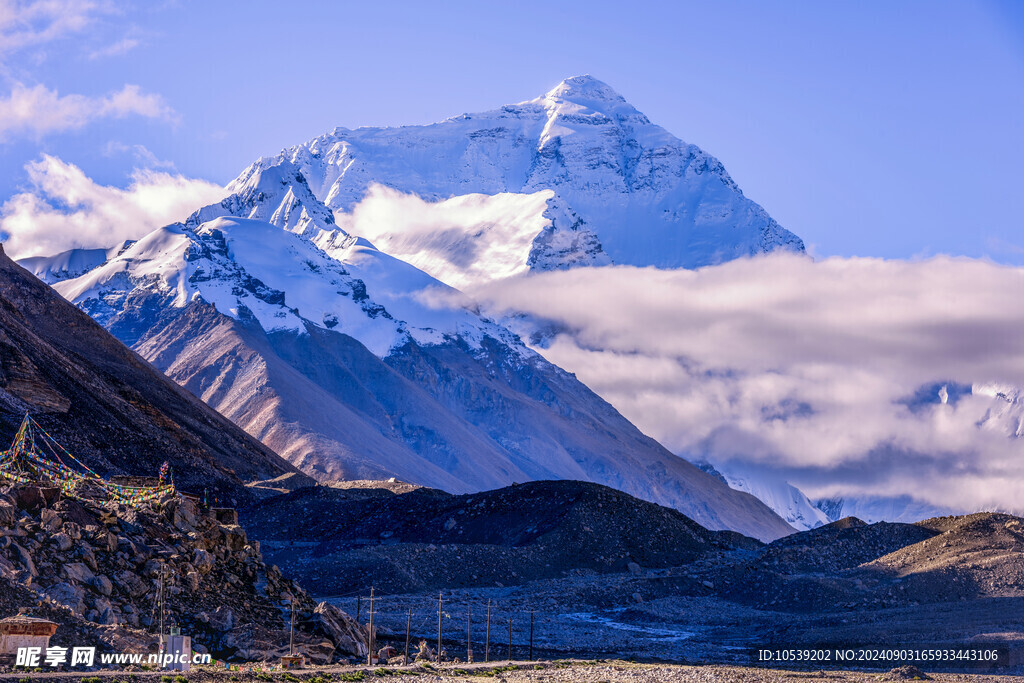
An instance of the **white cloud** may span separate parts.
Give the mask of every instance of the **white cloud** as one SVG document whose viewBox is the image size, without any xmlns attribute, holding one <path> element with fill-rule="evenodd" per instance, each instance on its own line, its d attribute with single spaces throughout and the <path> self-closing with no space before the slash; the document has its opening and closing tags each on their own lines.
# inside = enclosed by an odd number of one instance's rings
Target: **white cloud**
<svg viewBox="0 0 1024 683">
<path fill-rule="evenodd" d="M 86 0 L 0 0 L 0 54 L 6 53 L 56 40 L 68 34 L 80 32 L 93 22 L 98 15 L 111 13 L 114 9 L 109 3 Z"/>
<path fill-rule="evenodd" d="M 463 287 L 475 282 L 504 278 L 527 270 L 527 258 L 536 235 L 551 221 L 543 215 L 554 192 L 545 190 L 530 194 L 502 193 L 494 195 L 468 194 L 434 202 L 375 183 L 350 213 L 335 211 L 338 226 L 349 233 L 367 238 L 379 249 L 414 265 L 453 287 Z"/>
<path fill-rule="evenodd" d="M 105 47 L 92 51 L 89 55 L 90 60 L 123 55 L 137 47 L 141 44 L 139 40 L 132 38 L 126 37 Z"/>
<path fill-rule="evenodd" d="M 141 144 L 136 144 L 130 145 L 117 141 L 109 141 L 103 149 L 103 155 L 110 157 L 126 154 L 130 154 L 144 169 L 163 168 L 172 169 L 176 166 L 172 161 L 159 159 L 154 153 L 145 146 Z"/>
<path fill-rule="evenodd" d="M 0 97 L 0 142 L 16 134 L 27 134 L 37 138 L 51 133 L 77 129 L 94 120 L 105 118 L 122 118 L 133 115 L 175 122 L 178 117 L 159 95 L 143 93 L 137 85 L 126 85 L 120 90 L 101 97 L 92 97 L 76 94 L 62 96 L 40 84 L 31 87 L 16 83 L 7 97 Z"/>
<path fill-rule="evenodd" d="M 5 251 L 14 258 L 50 254 L 77 247 L 108 247 L 126 239 L 136 239 L 156 228 L 185 218 L 198 207 L 218 201 L 226 194 L 224 188 L 206 181 L 163 172 L 140 170 L 134 171 L 131 184 L 125 189 L 97 184 L 78 167 L 51 156 L 46 156 L 26 166 L 33 190 L 15 195 L 0 206 L 0 233 L 4 238 Z"/>
<path fill-rule="evenodd" d="M 571 371 L 643 429 L 676 452 L 718 461 L 741 460 L 774 468 L 812 496 L 842 494 L 910 495 L 935 504 L 963 509 L 1024 509 L 1024 439 L 1007 436 L 1020 429 L 1024 403 L 969 394 L 950 404 L 907 402 L 918 390 L 935 382 L 984 383 L 1024 387 L 1024 270 L 983 261 L 940 257 L 918 262 L 831 258 L 819 262 L 781 253 L 687 272 L 619 267 L 544 273 L 492 283 L 470 293 L 497 313 L 519 311 L 533 316 L 526 328 L 548 332 L 549 347 L 541 351 L 555 363 Z"/>
</svg>

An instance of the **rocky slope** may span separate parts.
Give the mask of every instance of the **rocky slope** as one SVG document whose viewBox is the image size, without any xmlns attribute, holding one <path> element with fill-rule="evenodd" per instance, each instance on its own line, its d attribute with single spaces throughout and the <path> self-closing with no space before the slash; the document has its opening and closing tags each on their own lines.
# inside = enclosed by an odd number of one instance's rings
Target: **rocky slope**
<svg viewBox="0 0 1024 683">
<path fill-rule="evenodd" d="M 468 586 L 501 586 L 586 573 L 612 573 L 648 567 L 680 566 L 738 549 L 758 549 L 761 543 L 731 532 L 709 531 L 677 511 L 646 502 L 602 486 L 577 482 L 542 481 L 460 496 L 424 488 L 395 495 L 386 489 L 341 489 L 319 486 L 262 502 L 243 512 L 243 520 L 271 559 L 285 572 L 322 593 L 339 594 L 376 587 L 383 592 L 446 589 Z"/>
<path fill-rule="evenodd" d="M 58 643 L 74 635 L 84 636 L 104 650 L 143 652 L 154 647 L 160 616 L 157 599 L 161 582 L 165 588 L 164 615 L 166 627 L 180 627 L 199 647 L 217 657 L 250 660 L 267 659 L 287 653 L 292 603 L 295 608 L 298 649 L 320 662 L 366 653 L 361 629 L 339 609 L 313 601 L 305 591 L 262 561 L 258 545 L 250 542 L 231 511 L 205 512 L 188 499 L 172 495 L 138 508 L 62 497 L 57 490 L 21 486 L 0 489 L 0 607 L 6 612 L 21 608 L 30 608 L 59 622 Z"/>
<path fill-rule="evenodd" d="M 296 469 L 156 370 L 83 313 L 0 252 L 0 439 L 11 440 L 25 414 L 29 413 L 68 450 L 103 475 L 123 474 L 155 476 L 162 462 L 169 461 L 180 487 L 196 492 L 210 489 L 210 495 L 224 501 L 247 501 L 251 496 L 242 481 L 270 478 Z"/>
</svg>

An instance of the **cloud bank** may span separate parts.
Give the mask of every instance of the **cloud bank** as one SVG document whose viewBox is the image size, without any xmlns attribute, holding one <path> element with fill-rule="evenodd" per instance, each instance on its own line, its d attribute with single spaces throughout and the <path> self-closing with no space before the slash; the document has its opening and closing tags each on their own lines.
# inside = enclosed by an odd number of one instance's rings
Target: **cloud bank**
<svg viewBox="0 0 1024 683">
<path fill-rule="evenodd" d="M 0 207 L 0 235 L 4 240 L 5 251 L 13 258 L 53 254 L 71 248 L 109 247 L 125 239 L 136 239 L 156 228 L 185 218 L 198 207 L 218 201 L 225 195 L 225 189 L 207 181 L 152 170 L 136 170 L 128 187 L 124 189 L 98 184 L 84 174 L 80 168 L 51 156 L 45 156 L 25 166 L 33 189 L 13 196 Z"/>
<path fill-rule="evenodd" d="M 123 118 L 133 115 L 173 122 L 177 120 L 177 115 L 159 95 L 143 93 L 137 85 L 126 85 L 121 89 L 102 97 L 92 97 L 76 94 L 62 96 L 56 91 L 41 85 L 30 87 L 15 83 L 9 95 L 0 98 L 0 142 L 24 133 L 37 138 L 53 133 L 78 129 L 95 120 L 106 118 Z"/>
<path fill-rule="evenodd" d="M 527 313 L 518 323 L 526 336 L 541 341 L 543 355 L 577 376 L 665 446 L 690 458 L 753 463 L 780 473 L 811 496 L 909 494 L 918 499 L 954 509 L 1021 509 L 1024 498 L 1024 438 L 1024 403 L 1012 387 L 1024 387 L 1024 270 L 976 260 L 941 257 L 918 262 L 831 258 L 817 263 L 806 257 L 780 253 L 687 272 L 624 267 L 594 268 L 539 274 L 492 283 L 470 291 L 496 314 Z M 938 395 L 948 385 L 945 404 Z"/>
</svg>

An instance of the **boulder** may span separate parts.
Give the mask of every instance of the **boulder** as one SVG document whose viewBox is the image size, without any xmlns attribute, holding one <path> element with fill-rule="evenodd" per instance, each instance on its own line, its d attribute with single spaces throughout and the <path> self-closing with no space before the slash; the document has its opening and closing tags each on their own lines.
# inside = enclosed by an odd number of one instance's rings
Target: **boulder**
<svg viewBox="0 0 1024 683">
<path fill-rule="evenodd" d="M 235 620 L 233 611 L 229 608 L 222 605 L 217 607 L 215 611 L 211 613 L 207 612 L 200 612 L 197 616 L 198 620 L 209 625 L 212 630 L 220 632 L 232 631 Z"/>
<path fill-rule="evenodd" d="M 172 515 L 172 523 L 178 529 L 186 532 L 195 529 L 199 523 L 198 516 L 199 511 L 193 502 L 184 497 L 174 509 Z"/>
<path fill-rule="evenodd" d="M 112 583 L 108 577 L 101 575 L 94 578 L 90 583 L 94 590 L 104 596 L 110 596 L 113 589 Z"/>
<path fill-rule="evenodd" d="M 228 550 L 235 552 L 242 551 L 248 543 L 244 529 L 240 526 L 236 525 L 221 526 L 221 532 L 224 543 Z"/>
<path fill-rule="evenodd" d="M 85 564 L 78 562 L 74 563 L 68 563 L 63 566 L 61 573 L 69 582 L 83 584 L 88 584 L 96 575 Z"/>
<path fill-rule="evenodd" d="M 84 544 L 80 544 L 78 550 L 78 554 L 81 558 L 83 562 L 88 568 L 94 572 L 98 571 L 98 566 L 94 551 L 91 546 Z"/>
<path fill-rule="evenodd" d="M 17 543 L 12 543 L 12 546 L 15 552 L 15 558 L 28 573 L 33 579 L 39 575 L 31 555 L 23 546 Z"/>
<path fill-rule="evenodd" d="M 30 486 L 16 488 L 12 492 L 16 507 L 23 510 L 34 512 L 57 502 L 60 498 L 60 491 L 56 488 L 45 488 Z"/>
<path fill-rule="evenodd" d="M 40 522 L 43 528 L 52 533 L 59 531 L 63 525 L 63 520 L 58 512 L 49 508 L 45 508 L 40 511 Z"/>
<path fill-rule="evenodd" d="M 194 551 L 192 563 L 198 572 L 205 574 L 211 571 L 215 565 L 215 560 L 211 554 L 205 550 L 198 549 Z"/>
<path fill-rule="evenodd" d="M 150 592 L 147 584 L 132 571 L 124 570 L 117 573 L 115 577 L 121 589 L 127 591 L 132 598 L 138 598 L 143 596 Z"/>
<path fill-rule="evenodd" d="M 63 552 L 69 551 L 73 545 L 73 541 L 69 535 L 63 531 L 53 535 L 51 539 L 58 551 Z"/>
<path fill-rule="evenodd" d="M 358 623 L 342 610 L 335 606 L 325 602 L 320 602 L 316 607 L 309 621 L 313 634 L 320 634 L 330 639 L 334 644 L 337 650 L 337 654 L 365 657 L 367 653 L 365 631 Z"/>
<path fill-rule="evenodd" d="M 66 582 L 60 582 L 50 586 L 43 591 L 44 594 L 56 602 L 66 606 L 74 612 L 80 614 L 85 610 L 85 604 L 84 600 L 85 594 L 83 589 Z"/>
<path fill-rule="evenodd" d="M 16 508 L 6 501 L 0 501 L 0 530 L 8 529 L 14 526 L 16 515 Z"/>
</svg>

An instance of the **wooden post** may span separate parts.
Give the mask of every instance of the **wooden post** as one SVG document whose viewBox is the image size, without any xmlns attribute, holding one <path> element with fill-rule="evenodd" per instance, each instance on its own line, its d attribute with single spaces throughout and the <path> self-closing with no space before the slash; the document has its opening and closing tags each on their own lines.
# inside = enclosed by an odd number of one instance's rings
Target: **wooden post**
<svg viewBox="0 0 1024 683">
<path fill-rule="evenodd" d="M 159 650 L 161 654 L 165 653 L 166 649 L 164 634 L 165 632 L 165 589 L 164 582 L 165 564 L 161 559 L 160 566 L 159 601 L 159 619 L 160 625 L 159 646 Z"/>
<path fill-rule="evenodd" d="M 290 645 L 290 656 L 294 656 L 294 636 L 295 614 L 295 600 L 293 595 L 291 601 Z"/>
<path fill-rule="evenodd" d="M 512 660 L 512 618 L 510 615 L 509 619 L 508 638 L 508 660 L 511 664 Z"/>
<path fill-rule="evenodd" d="M 374 588 L 371 586 L 369 610 L 368 657 L 368 666 L 373 666 L 374 646 L 375 646 L 374 639 Z"/>
<path fill-rule="evenodd" d="M 491 599 L 488 599 L 487 614 L 486 630 L 485 643 L 485 662 L 489 661 L 489 645 L 491 622 Z"/>
<path fill-rule="evenodd" d="M 468 606 L 467 627 L 467 663 L 472 663 L 473 659 L 472 658 L 471 631 L 471 619 L 472 611 L 471 606 Z"/>
<path fill-rule="evenodd" d="M 533 653 L 533 647 L 534 625 L 534 613 L 532 609 L 530 612 L 530 635 L 529 656 L 529 660 L 533 661 L 534 658 Z"/>
<path fill-rule="evenodd" d="M 443 600 L 442 593 L 439 592 L 438 613 L 437 649 L 436 654 L 436 661 L 441 662 L 442 636 L 442 616 Z"/>
<path fill-rule="evenodd" d="M 408 666 L 409 662 L 410 634 L 411 634 L 411 608 L 408 609 L 407 624 L 407 630 L 406 635 L 405 646 L 404 665 Z"/>
</svg>

